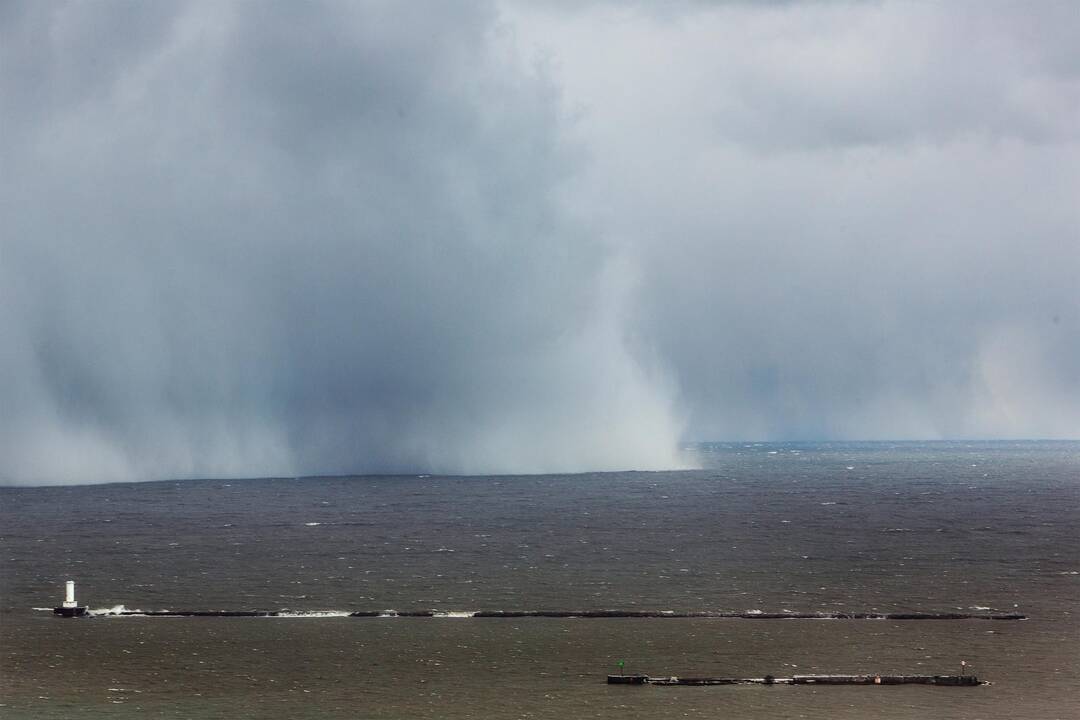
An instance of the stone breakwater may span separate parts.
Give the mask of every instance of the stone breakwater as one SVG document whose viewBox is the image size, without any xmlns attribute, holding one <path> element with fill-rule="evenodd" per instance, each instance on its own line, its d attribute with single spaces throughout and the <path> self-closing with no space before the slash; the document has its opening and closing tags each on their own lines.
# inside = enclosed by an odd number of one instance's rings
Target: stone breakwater
<svg viewBox="0 0 1080 720">
<path fill-rule="evenodd" d="M 885 620 L 908 621 L 933 620 L 1024 620 L 1026 615 L 1011 613 L 905 612 L 901 613 L 859 612 L 749 612 L 641 610 L 490 610 L 468 611 L 414 610 L 301 611 L 281 610 L 123 610 L 89 611 L 86 617 L 109 616 L 173 617 L 343 617 L 365 618 L 384 617 L 419 618 L 477 618 L 482 619 L 517 618 L 576 618 L 585 619 L 630 618 L 784 620 L 814 619 L 821 620 Z"/>
</svg>

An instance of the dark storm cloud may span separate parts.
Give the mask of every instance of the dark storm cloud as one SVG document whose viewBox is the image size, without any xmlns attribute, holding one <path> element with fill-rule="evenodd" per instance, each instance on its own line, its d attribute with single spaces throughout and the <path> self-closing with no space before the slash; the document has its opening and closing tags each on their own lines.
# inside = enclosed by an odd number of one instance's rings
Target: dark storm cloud
<svg viewBox="0 0 1080 720">
<path fill-rule="evenodd" d="M 557 89 L 520 61 L 500 35 L 493 9 L 483 4 L 71 4 L 10 6 L 3 32 L 3 159 L 2 327 L 3 475 L 14 481 L 47 482 L 183 476 L 400 470 L 457 472 L 669 465 L 676 432 L 665 397 L 627 352 L 608 294 L 621 292 L 605 251 L 563 220 L 550 195 L 575 164 L 560 139 Z"/>
<path fill-rule="evenodd" d="M 695 2 L 669 4 L 555 3 L 246 4 L 10 3 L 0 6 L 0 331 L 0 477 L 19 482 L 385 470 L 475 472 L 671 467 L 678 438 L 1080 437 L 1080 91 L 1080 16 L 1073 3 Z"/>
</svg>

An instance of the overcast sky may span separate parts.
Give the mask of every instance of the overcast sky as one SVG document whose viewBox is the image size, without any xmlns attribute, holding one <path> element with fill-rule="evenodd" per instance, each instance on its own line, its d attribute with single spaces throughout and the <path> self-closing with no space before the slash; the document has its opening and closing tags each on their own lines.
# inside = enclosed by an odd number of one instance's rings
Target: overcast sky
<svg viewBox="0 0 1080 720">
<path fill-rule="evenodd" d="M 0 483 L 48 483 L 389 471 L 483 473 L 677 468 L 679 443 L 687 440 L 1080 438 L 1080 6 L 1073 2 L 377 3 L 0 2 Z"/>
</svg>

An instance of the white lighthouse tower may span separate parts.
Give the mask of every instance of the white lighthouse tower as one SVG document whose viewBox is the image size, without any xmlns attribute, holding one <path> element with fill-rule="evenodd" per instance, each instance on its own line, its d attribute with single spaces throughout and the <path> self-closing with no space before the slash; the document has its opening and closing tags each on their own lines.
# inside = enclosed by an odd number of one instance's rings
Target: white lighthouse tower
<svg viewBox="0 0 1080 720">
<path fill-rule="evenodd" d="M 66 617 L 79 617 L 87 615 L 87 607 L 78 605 L 75 599 L 74 581 L 68 580 L 65 587 L 65 598 L 61 607 L 54 607 L 54 614 Z"/>
</svg>

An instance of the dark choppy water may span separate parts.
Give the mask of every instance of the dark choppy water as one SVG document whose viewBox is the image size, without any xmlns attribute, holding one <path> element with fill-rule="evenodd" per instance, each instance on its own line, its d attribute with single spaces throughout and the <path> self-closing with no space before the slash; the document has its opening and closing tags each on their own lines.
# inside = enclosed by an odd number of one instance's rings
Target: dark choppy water
<svg viewBox="0 0 1080 720">
<path fill-rule="evenodd" d="M 1077 718 L 1080 711 L 1080 443 L 717 445 L 700 448 L 704 471 L 478 478 L 396 477 L 174 482 L 64 488 L 0 489 L 0 686 L 3 717 L 407 717 Z M 77 580 L 80 598 L 94 608 L 294 610 L 584 608 L 760 610 L 1020 611 L 1029 621 L 843 621 L 259 618 L 209 619 L 101 618 L 65 621 L 33 608 L 56 605 L 66 578 Z M 807 672 L 955 672 L 963 658 L 994 685 L 977 688 L 607 687 L 602 680 L 620 658 L 635 672 L 689 675 L 778 675 Z"/>
</svg>

